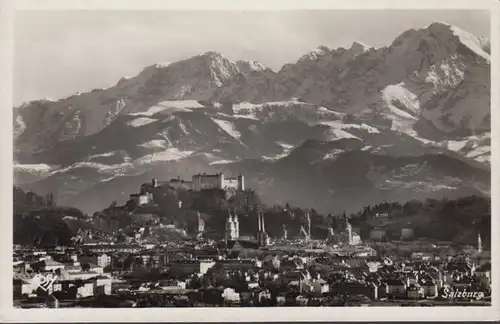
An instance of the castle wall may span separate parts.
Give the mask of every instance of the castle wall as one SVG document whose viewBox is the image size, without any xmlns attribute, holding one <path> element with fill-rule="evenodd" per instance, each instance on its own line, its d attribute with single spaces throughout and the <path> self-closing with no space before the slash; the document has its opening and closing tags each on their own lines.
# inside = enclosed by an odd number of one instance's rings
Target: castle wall
<svg viewBox="0 0 500 324">
<path fill-rule="evenodd" d="M 188 181 L 182 180 L 173 179 L 169 181 L 168 186 L 175 189 L 184 189 L 188 190 L 193 188 L 193 183 L 192 181 Z"/>
<path fill-rule="evenodd" d="M 192 189 L 195 191 L 205 190 L 212 189 L 222 189 L 223 187 L 224 179 L 224 175 L 220 173 L 221 174 L 210 175 L 202 174 L 204 175 L 197 174 L 199 175 L 194 175 L 192 179 Z"/>
<path fill-rule="evenodd" d="M 216 176 L 204 176 L 200 178 L 200 188 L 201 190 L 208 189 L 214 189 L 219 188 L 219 178 Z"/>
<path fill-rule="evenodd" d="M 238 179 L 234 178 L 227 178 L 229 179 L 224 179 L 223 188 L 224 189 L 233 189 L 238 190 L 239 186 L 239 182 Z"/>
</svg>

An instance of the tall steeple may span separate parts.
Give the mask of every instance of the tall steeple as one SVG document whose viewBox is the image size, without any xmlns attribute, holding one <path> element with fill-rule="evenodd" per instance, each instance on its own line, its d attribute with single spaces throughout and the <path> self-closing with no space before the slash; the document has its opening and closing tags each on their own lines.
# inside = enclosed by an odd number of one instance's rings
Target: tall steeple
<svg viewBox="0 0 500 324">
<path fill-rule="evenodd" d="M 310 213 L 308 209 L 306 213 L 307 227 L 307 235 L 310 240 L 311 234 L 311 224 Z"/>
<path fill-rule="evenodd" d="M 347 219 L 346 229 L 348 236 L 348 244 L 351 245 L 353 244 L 352 227 L 348 220 Z"/>
<path fill-rule="evenodd" d="M 262 227 L 260 214 L 260 210 L 257 211 L 258 221 L 258 231 L 256 232 L 260 233 L 262 231 Z"/>
<path fill-rule="evenodd" d="M 263 212 L 260 208 L 257 212 L 258 214 L 258 220 L 259 228 L 257 234 L 257 242 L 259 246 L 263 246 L 267 245 L 267 235 L 265 231 L 265 225 Z"/>
<path fill-rule="evenodd" d="M 477 241 L 478 246 L 477 248 L 478 252 L 482 252 L 482 241 L 480 233 L 478 233 L 478 237 L 477 239 L 478 243 Z"/>
<path fill-rule="evenodd" d="M 234 231 L 233 236 L 234 238 L 238 238 L 239 236 L 239 224 L 238 215 L 236 214 L 236 210 L 234 207 L 233 212 L 234 212 L 233 219 L 233 223 Z"/>
<path fill-rule="evenodd" d="M 265 229 L 265 223 L 264 214 L 261 209 L 260 213 L 261 217 L 261 220 L 262 232 L 266 233 L 264 232 L 266 232 Z"/>
<path fill-rule="evenodd" d="M 231 214 L 231 210 L 229 208 L 228 215 L 226 220 L 225 237 L 225 238 L 227 244 L 227 240 L 231 240 L 235 239 L 235 224 L 233 220 L 233 218 Z"/>
</svg>

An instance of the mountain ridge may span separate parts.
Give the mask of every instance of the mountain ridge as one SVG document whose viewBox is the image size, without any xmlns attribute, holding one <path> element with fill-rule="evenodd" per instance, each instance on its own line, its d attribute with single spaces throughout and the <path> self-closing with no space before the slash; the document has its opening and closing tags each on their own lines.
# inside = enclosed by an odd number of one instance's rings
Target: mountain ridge
<svg viewBox="0 0 500 324">
<path fill-rule="evenodd" d="M 93 205 L 89 199 L 77 198 L 102 185 L 113 192 L 115 179 L 126 179 L 171 168 L 165 175 L 189 177 L 192 173 L 230 170 L 239 164 L 245 166 L 242 171 L 267 180 L 254 183 L 258 190 L 262 188 L 271 196 L 282 199 L 275 182 L 281 170 L 269 165 L 286 165 L 287 160 L 304 161 L 299 171 L 316 175 L 312 182 L 321 182 L 325 165 L 338 163 L 358 151 L 368 160 L 384 156 L 404 164 L 408 157 L 415 159 L 432 153 L 447 155 L 453 160 L 467 162 L 469 174 L 488 172 L 491 151 L 490 76 L 489 42 L 446 24 L 432 24 L 426 28 L 403 32 L 387 47 L 373 48 L 354 41 L 349 49 L 323 46 L 298 58 L 297 62 L 285 64 L 277 73 L 255 61 L 232 61 L 213 51 L 172 63 L 149 65 L 133 78 L 121 78 L 115 86 L 75 95 L 56 101 L 35 101 L 14 110 L 15 184 L 40 193 L 58 188 L 62 202 Z M 474 189 L 475 183 L 466 173 L 453 178 L 436 163 L 431 169 L 421 174 L 427 185 L 451 187 L 475 194 L 489 192 L 489 184 L 482 175 L 479 190 Z M 385 171 L 384 176 L 403 192 L 396 198 L 404 200 L 413 194 L 400 180 L 396 186 L 394 177 Z M 365 205 L 383 189 L 373 188 L 373 197 L 366 198 Z M 311 141 L 327 143 L 307 149 Z M 341 170 L 348 168 L 350 163 L 342 163 Z M 116 193 L 112 200 L 127 194 Z M 325 192 L 334 189 L 322 186 Z M 354 182 L 347 185 L 362 187 Z"/>
</svg>

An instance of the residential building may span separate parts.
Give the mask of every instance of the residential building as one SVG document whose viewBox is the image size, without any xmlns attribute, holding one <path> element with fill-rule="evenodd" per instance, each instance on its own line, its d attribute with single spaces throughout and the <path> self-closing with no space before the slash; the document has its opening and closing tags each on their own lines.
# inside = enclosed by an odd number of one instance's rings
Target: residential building
<svg viewBox="0 0 500 324">
<path fill-rule="evenodd" d="M 387 296 L 390 297 L 401 298 L 405 298 L 407 295 L 407 285 L 403 280 L 399 279 L 391 279 L 386 282 L 387 286 Z"/>
<path fill-rule="evenodd" d="M 111 256 L 107 254 L 103 253 L 105 254 L 102 254 L 98 255 L 97 260 L 97 265 L 102 268 L 105 268 L 111 265 Z"/>
<path fill-rule="evenodd" d="M 170 263 L 170 271 L 172 275 L 176 277 L 180 277 L 187 276 L 193 274 L 199 274 L 203 275 L 207 273 L 208 269 L 212 268 L 216 264 L 214 261 L 192 260 L 181 260 L 179 261 L 175 261 Z"/>
<path fill-rule="evenodd" d="M 384 229 L 380 228 L 375 228 L 370 231 L 370 239 L 374 241 L 382 241 L 384 238 L 386 234 L 386 232 Z"/>
</svg>

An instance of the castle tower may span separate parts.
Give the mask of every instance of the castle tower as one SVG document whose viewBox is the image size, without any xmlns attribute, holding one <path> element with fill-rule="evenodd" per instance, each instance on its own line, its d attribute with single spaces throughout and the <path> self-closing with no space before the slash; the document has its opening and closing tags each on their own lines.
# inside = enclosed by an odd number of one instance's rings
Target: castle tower
<svg viewBox="0 0 500 324">
<path fill-rule="evenodd" d="M 481 236 L 478 232 L 478 236 L 477 241 L 478 246 L 477 248 L 478 252 L 482 252 L 482 241 Z"/>
<path fill-rule="evenodd" d="M 152 181 L 152 186 L 153 188 L 157 188 L 158 184 L 157 179 L 153 178 Z"/>
<path fill-rule="evenodd" d="M 285 239 L 286 241 L 287 237 L 287 229 L 285 224 L 283 224 L 283 239 Z"/>
</svg>

